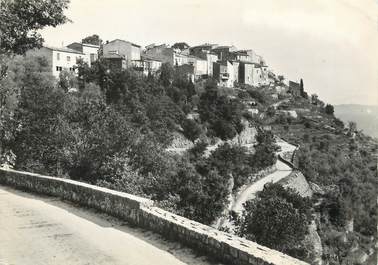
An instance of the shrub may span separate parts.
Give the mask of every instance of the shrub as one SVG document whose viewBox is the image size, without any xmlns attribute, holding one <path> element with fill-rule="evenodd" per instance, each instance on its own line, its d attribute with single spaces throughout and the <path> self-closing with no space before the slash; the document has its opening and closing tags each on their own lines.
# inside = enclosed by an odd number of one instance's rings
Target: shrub
<svg viewBox="0 0 378 265">
<path fill-rule="evenodd" d="M 200 125 L 198 123 L 191 119 L 185 119 L 182 124 L 183 132 L 185 137 L 190 140 L 193 141 L 197 139 L 201 134 L 202 133 L 202 129 Z"/>
</svg>

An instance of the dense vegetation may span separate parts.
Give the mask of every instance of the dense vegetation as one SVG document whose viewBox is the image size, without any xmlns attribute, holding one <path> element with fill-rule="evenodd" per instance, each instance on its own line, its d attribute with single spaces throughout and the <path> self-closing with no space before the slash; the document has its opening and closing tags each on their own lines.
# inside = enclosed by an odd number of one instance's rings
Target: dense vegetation
<svg viewBox="0 0 378 265">
<path fill-rule="evenodd" d="M 377 166 L 376 162 L 377 142 L 356 130 L 356 124 L 351 121 L 345 129 L 343 123 L 333 116 L 333 107 L 328 104 L 318 104 L 312 105 L 306 101 L 296 100 L 296 107 L 302 107 L 310 108 L 314 114 L 302 114 L 296 119 L 291 119 L 282 123 L 282 118 L 273 126 L 275 133 L 292 142 L 300 145 L 294 161 L 308 181 L 315 184 L 314 209 L 319 219 L 318 232 L 322 240 L 324 251 L 323 258 L 333 264 L 339 264 L 339 262 L 354 262 L 351 253 L 352 246 L 358 246 L 365 251 L 375 243 L 371 239 L 377 237 L 377 203 L 376 199 L 377 189 Z M 353 222 L 353 232 L 346 233 L 346 228 Z M 348 238 L 344 241 L 340 239 L 343 235 Z"/>
<path fill-rule="evenodd" d="M 71 178 L 149 197 L 159 201 L 162 206 L 188 217 L 206 223 L 211 223 L 224 209 L 229 194 L 245 183 L 250 175 L 270 165 L 275 162 L 273 137 L 271 133 L 260 131 L 255 154 L 250 154 L 242 147 L 225 143 L 209 156 L 204 156 L 204 142 L 197 141 L 195 147 L 183 156 L 166 153 L 165 148 L 171 143 L 173 132 L 181 132 L 191 140 L 219 136 L 226 140 L 235 136 L 238 130 L 214 126 L 206 117 L 214 116 L 218 122 L 225 124 L 234 121 L 235 127 L 240 126 L 242 117 L 242 109 L 241 104 L 224 96 L 220 96 L 215 92 L 212 96 L 206 92 L 201 95 L 197 106 L 201 111 L 200 120 L 187 119 L 185 114 L 194 108 L 193 96 L 196 96 L 192 83 L 178 74 L 169 82 L 153 77 L 143 77 L 131 71 L 108 72 L 105 65 L 100 61 L 91 68 L 84 64 L 80 66 L 78 79 L 71 74 L 63 72 L 58 83 L 50 76 L 46 59 L 30 55 L 22 57 L 15 57 L 9 64 L 8 77 L 1 81 L 12 86 L 16 95 L 8 130 L 9 138 L 3 143 L 14 153 L 14 161 L 10 161 L 16 168 L 31 171 Z M 205 85 L 205 91 L 216 90 L 214 82 L 210 81 Z M 207 102 L 213 102 L 213 107 L 207 109 Z M 180 91 L 172 94 L 173 89 Z M 167 67 L 167 71 L 176 71 Z"/>
<path fill-rule="evenodd" d="M 239 221 L 239 234 L 249 239 L 261 244 L 284 252 L 302 259 L 308 259 L 309 252 L 305 249 L 301 243 L 308 231 L 308 225 L 311 219 L 311 201 L 307 198 L 303 198 L 293 190 L 284 188 L 278 184 L 269 184 L 264 187 L 264 190 L 258 193 L 257 198 L 246 202 L 243 214 Z"/>
<path fill-rule="evenodd" d="M 310 260 L 308 250 L 300 243 L 307 232 L 306 226 L 314 217 L 324 250 L 322 259 L 331 264 L 353 264 L 349 254 L 356 245 L 367 253 L 374 243 L 377 233 L 377 170 L 376 163 L 377 143 L 356 131 L 356 124 L 350 123 L 346 132 L 342 122 L 333 116 L 334 108 L 318 99 L 316 95 L 308 96 L 301 80 L 299 96 L 284 92 L 277 95 L 268 88 L 257 89 L 247 86 L 237 90 L 219 89 L 213 79 L 194 85 L 182 72 L 166 63 L 157 75 L 141 76 L 132 71 L 109 71 L 105 62 L 99 61 L 92 66 L 80 64 L 77 77 L 64 71 L 57 83 L 49 72 L 49 65 L 44 58 L 32 56 L 16 56 L 31 48 L 39 47 L 43 40 L 37 32 L 45 26 L 56 26 L 68 20 L 63 13 L 68 4 L 68 0 L 52 1 L 4 1 L 0 2 L 1 19 L 0 70 L 0 162 L 10 164 L 19 169 L 75 179 L 156 199 L 162 207 L 207 224 L 212 223 L 226 207 L 229 194 L 236 191 L 249 179 L 250 175 L 275 163 L 273 133 L 301 146 L 293 161 L 312 185 L 315 194 L 312 201 L 302 198 L 292 190 L 287 190 L 278 185 L 267 185 L 255 200 L 246 202 L 244 213 L 238 221 L 240 235 L 298 257 Z M 253 152 L 241 146 L 227 142 L 243 130 L 245 118 L 255 126 L 271 126 L 273 132 L 259 130 Z M 166 152 L 176 131 L 194 143 L 193 147 L 180 155 Z M 246 111 L 245 101 L 256 101 L 254 106 L 262 115 L 252 115 Z M 290 109 L 304 110 L 295 118 L 283 112 Z M 93 35 L 83 39 L 90 43 L 101 43 L 99 36 Z M 208 147 L 215 143 L 220 143 L 213 152 L 209 152 Z M 354 230 L 346 232 L 350 221 L 354 221 Z M 281 105 L 273 107 L 277 100 L 286 101 Z M 189 118 L 197 110 L 199 118 Z M 282 76 L 278 85 L 283 87 Z"/>
</svg>

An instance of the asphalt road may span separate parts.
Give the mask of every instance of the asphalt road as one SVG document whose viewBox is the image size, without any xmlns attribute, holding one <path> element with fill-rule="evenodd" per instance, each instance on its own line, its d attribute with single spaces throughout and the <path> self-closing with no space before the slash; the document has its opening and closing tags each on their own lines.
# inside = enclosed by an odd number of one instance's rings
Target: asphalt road
<svg viewBox="0 0 378 265">
<path fill-rule="evenodd" d="M 180 244 L 166 241 L 158 235 L 141 229 L 131 227 L 119 220 L 103 214 L 97 213 L 93 210 L 81 208 L 69 203 L 63 202 L 56 198 L 32 195 L 6 187 L 0 185 L 0 265 L 57 265 L 61 264 L 68 265 L 90 265 L 97 264 L 116 265 L 120 264 L 125 265 L 159 264 L 163 265 L 194 264 L 215 264 L 209 262 L 206 257 L 198 257 L 191 250 L 181 246 Z"/>
</svg>

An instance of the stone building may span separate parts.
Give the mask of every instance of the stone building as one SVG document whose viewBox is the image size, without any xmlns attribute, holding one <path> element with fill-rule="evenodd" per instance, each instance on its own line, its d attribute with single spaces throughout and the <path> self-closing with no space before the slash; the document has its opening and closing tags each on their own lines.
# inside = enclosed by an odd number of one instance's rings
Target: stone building
<svg viewBox="0 0 378 265">
<path fill-rule="evenodd" d="M 238 66 L 238 62 L 226 61 L 221 61 L 213 64 L 213 77 L 217 80 L 219 85 L 224 87 L 228 87 L 230 88 L 234 87 L 235 83 L 236 82 L 237 82 L 238 77 L 234 75 L 238 72 L 234 69 Z"/>
<path fill-rule="evenodd" d="M 266 85 L 269 83 L 267 66 L 262 66 L 259 64 L 254 63 L 250 62 L 240 62 L 239 71 L 239 83 L 257 87 L 264 85 Z"/>
<path fill-rule="evenodd" d="M 210 51 L 213 49 L 218 45 L 214 44 L 204 44 L 202 45 L 196 46 L 190 48 L 190 54 L 197 57 L 204 59 L 206 59 L 207 63 L 207 71 L 206 73 L 208 77 L 214 76 L 213 75 L 213 63 L 218 61 L 218 55 Z"/>
<path fill-rule="evenodd" d="M 293 95 L 293 96 L 297 96 L 297 97 L 301 96 L 300 88 L 300 84 L 296 82 L 292 81 L 289 81 L 289 91 L 287 91 Z"/>
<path fill-rule="evenodd" d="M 217 55 L 220 61 L 233 60 L 234 60 L 233 52 L 234 52 L 237 50 L 235 46 L 217 46 L 211 50 L 211 52 Z"/>
</svg>

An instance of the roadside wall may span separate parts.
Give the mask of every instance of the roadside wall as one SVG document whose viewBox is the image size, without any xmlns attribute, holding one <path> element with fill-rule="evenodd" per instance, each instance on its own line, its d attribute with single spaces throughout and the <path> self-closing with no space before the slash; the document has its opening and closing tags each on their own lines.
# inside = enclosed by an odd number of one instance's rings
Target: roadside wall
<svg viewBox="0 0 378 265">
<path fill-rule="evenodd" d="M 36 174 L 6 169 L 0 169 L 0 184 L 12 186 L 20 189 L 48 195 L 55 196 L 86 206 L 98 209 L 114 216 L 119 217 L 133 224 L 156 232 L 169 239 L 178 241 L 218 260 L 229 264 L 240 265 L 308 265 L 308 264 L 271 249 L 265 247 L 251 241 L 222 232 L 210 227 L 163 210 L 153 206 L 153 201 L 133 195 L 115 191 L 71 180 L 45 176 Z"/>
</svg>

